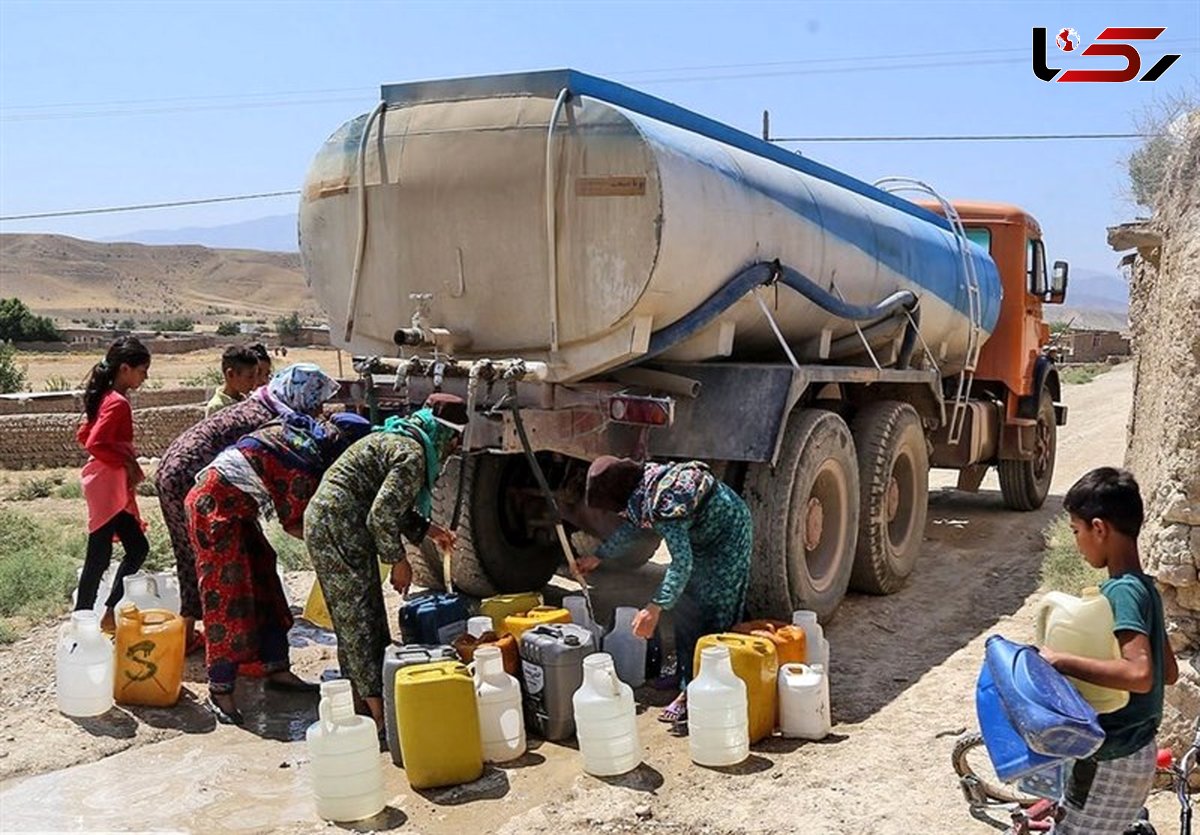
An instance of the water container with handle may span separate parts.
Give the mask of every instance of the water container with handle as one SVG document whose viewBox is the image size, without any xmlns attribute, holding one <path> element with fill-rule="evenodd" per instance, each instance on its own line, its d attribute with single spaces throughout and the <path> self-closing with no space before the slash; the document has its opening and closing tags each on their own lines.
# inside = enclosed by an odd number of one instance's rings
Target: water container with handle
<svg viewBox="0 0 1200 835">
<path fill-rule="evenodd" d="M 506 672 L 500 649 L 494 646 L 483 646 L 476 650 L 474 658 L 474 680 L 484 761 L 496 763 L 510 761 L 523 755 L 526 750 L 526 739 L 520 686 L 516 678 Z"/>
<path fill-rule="evenodd" d="M 998 636 L 992 636 L 985 642 L 985 660 L 1007 718 L 1033 751 L 1052 757 L 1080 759 L 1088 757 L 1100 747 L 1105 737 L 1094 710 L 1068 681 L 1040 656 L 1036 648 L 1017 644 Z"/>
<path fill-rule="evenodd" d="M 69 622 L 60 629 L 56 657 L 56 699 L 58 709 L 65 715 L 75 717 L 90 717 L 102 715 L 112 707 L 114 696 L 114 651 L 112 643 L 101 631 L 96 613 L 91 611 L 74 611 Z"/>
<path fill-rule="evenodd" d="M 349 680 L 339 679 L 322 683 L 317 721 L 308 728 L 306 737 L 313 777 L 312 782 L 318 815 L 325 820 L 340 822 L 360 820 L 380 813 L 385 805 L 383 774 L 379 758 L 379 747 L 376 724 L 371 718 L 355 714 L 351 686 Z"/>
<path fill-rule="evenodd" d="M 697 643 L 694 657 L 693 668 L 698 671 L 702 669 L 703 658 L 702 651 L 705 647 L 723 645 L 728 648 L 734 673 L 745 682 L 747 690 L 749 730 L 751 744 L 771 735 L 776 725 L 778 663 L 774 644 L 767 639 L 733 633 L 720 633 L 701 637 Z"/>
<path fill-rule="evenodd" d="M 525 632 L 540 625 L 553 624 L 564 624 L 572 622 L 570 613 L 567 609 L 548 606 L 538 606 L 526 612 L 521 612 L 509 615 L 504 620 L 503 631 L 511 634 L 519 643 Z M 591 645 L 595 646 L 594 632 L 588 628 Z"/>
<path fill-rule="evenodd" d="M 749 757 L 749 733 L 747 691 L 745 683 L 733 671 L 729 648 L 723 645 L 715 645 L 702 648 L 699 675 L 687 685 L 688 730 L 690 757 L 695 764 L 711 767 L 722 767 L 736 765 Z"/>
<path fill-rule="evenodd" d="M 417 644 L 393 645 L 386 647 L 383 664 L 383 698 L 386 738 L 393 763 L 400 767 L 403 763 L 398 731 L 397 718 L 395 680 L 398 671 L 406 667 L 438 661 L 454 661 L 459 659 L 453 646 L 436 644 L 422 645 Z"/>
<path fill-rule="evenodd" d="M 815 612 L 808 610 L 798 610 L 793 613 L 792 624 L 798 626 L 804 630 L 806 637 L 806 663 L 818 664 L 822 666 L 827 677 L 830 673 L 830 646 L 824 636 L 822 627 Z"/>
<path fill-rule="evenodd" d="M 733 626 L 730 631 L 741 634 L 747 634 L 768 639 L 775 644 L 779 664 L 801 664 L 807 662 L 807 634 L 801 626 L 793 625 L 780 621 L 765 619 L 740 623 Z"/>
<path fill-rule="evenodd" d="M 574 623 L 538 625 L 524 633 L 519 646 L 523 700 L 528 728 L 550 742 L 568 738 L 575 732 L 573 695 L 583 683 L 583 659 L 594 651 L 592 632 Z"/>
<path fill-rule="evenodd" d="M 1121 658 L 1120 648 L 1114 633 L 1114 620 L 1111 605 L 1095 586 L 1083 589 L 1080 597 L 1053 591 L 1046 594 L 1037 610 L 1035 626 L 1035 643 L 1057 651 L 1095 659 L 1112 660 Z M 1098 713 L 1109 713 L 1125 707 L 1129 700 L 1129 692 L 1105 687 L 1068 677 L 1069 680 Z"/>
<path fill-rule="evenodd" d="M 139 571 L 124 578 L 124 595 L 116 608 L 120 608 L 126 604 L 132 604 L 140 610 L 162 609 L 170 611 L 159 593 L 157 582 L 153 575 Z"/>
<path fill-rule="evenodd" d="M 398 730 L 405 771 L 411 787 L 421 789 L 457 785 L 475 780 L 483 773 L 483 752 L 474 680 L 465 666 L 458 662 L 442 661 L 406 667 L 398 671 L 395 680 L 395 698 Z"/>
<path fill-rule="evenodd" d="M 598 649 L 602 646 L 606 631 L 605 627 L 593 619 L 588 607 L 588 600 L 582 595 L 567 595 L 562 598 L 562 607 L 570 613 L 570 622 L 583 626 L 593 633 L 595 645 Z"/>
<path fill-rule="evenodd" d="M 157 572 L 151 575 L 154 581 L 157 592 L 161 600 L 161 607 L 179 615 L 181 611 L 181 593 L 177 575 L 172 571 L 167 572 Z"/>
<path fill-rule="evenodd" d="M 116 614 L 116 657 L 114 679 L 114 697 L 117 704 L 168 707 L 175 704 L 181 694 L 184 665 L 184 623 L 180 616 L 163 609 L 140 610 L 132 604 L 123 603 Z"/>
<path fill-rule="evenodd" d="M 632 688 L 641 687 L 645 682 L 647 643 L 646 639 L 640 638 L 633 633 L 632 623 L 638 611 L 635 607 L 617 607 L 615 611 L 613 631 L 604 637 L 603 647 L 605 652 L 612 656 L 618 677 Z"/>
<path fill-rule="evenodd" d="M 631 687 L 618 678 L 612 657 L 606 653 L 594 653 L 583 659 L 584 682 L 572 697 L 577 736 L 585 772 L 600 777 L 614 776 L 626 773 L 636 768 L 641 762 L 641 749 L 636 724 L 636 711 Z"/>
<path fill-rule="evenodd" d="M 501 651 L 504 670 L 509 674 L 515 676 L 519 676 L 520 666 L 518 646 L 516 641 L 511 634 L 499 635 L 492 631 L 487 631 L 477 637 L 464 633 L 454 640 L 453 646 L 461 661 L 465 663 L 470 663 L 474 660 L 475 654 L 479 649 L 486 647 L 494 647 Z"/>
<path fill-rule="evenodd" d="M 429 592 L 409 597 L 399 608 L 399 624 L 404 643 L 429 644 L 451 644 L 455 638 L 467 630 L 467 612 L 465 604 L 457 593 Z"/>
<path fill-rule="evenodd" d="M 824 739 L 831 731 L 828 681 L 821 666 L 789 663 L 780 667 L 778 678 L 779 729 L 784 737 L 814 740 Z"/>
<path fill-rule="evenodd" d="M 470 617 L 467 622 L 467 634 L 475 638 L 478 638 L 485 633 L 494 631 L 494 623 L 492 618 L 486 615 Z"/>
<path fill-rule="evenodd" d="M 1028 745 L 1009 720 L 986 661 L 981 666 L 976 687 L 976 711 L 982 737 L 994 770 L 999 778 L 1006 782 L 1015 781 L 1066 760 L 1035 753 Z"/>
<path fill-rule="evenodd" d="M 526 612 L 542 605 L 543 601 L 541 594 L 536 592 L 524 592 L 526 593 L 499 595 L 483 599 L 479 607 L 479 613 L 492 618 L 495 631 L 501 633 L 505 632 L 504 623 L 506 618 L 510 615 Z"/>
</svg>

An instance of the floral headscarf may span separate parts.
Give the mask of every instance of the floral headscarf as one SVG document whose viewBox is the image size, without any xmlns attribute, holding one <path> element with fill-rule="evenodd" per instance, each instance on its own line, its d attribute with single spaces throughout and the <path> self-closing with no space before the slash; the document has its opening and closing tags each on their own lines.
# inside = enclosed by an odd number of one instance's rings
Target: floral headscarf
<svg viewBox="0 0 1200 835">
<path fill-rule="evenodd" d="M 427 519 L 432 515 L 432 492 L 441 468 L 442 460 L 459 433 L 437 419 L 431 409 L 424 408 L 407 417 L 389 417 L 382 426 L 376 427 L 375 431 L 406 435 L 418 441 L 423 448 L 426 468 L 425 478 L 416 501 L 417 510 Z"/>
<path fill-rule="evenodd" d="M 340 384 L 313 363 L 295 363 L 276 373 L 266 385 L 258 390 L 258 394 L 281 415 L 293 412 L 311 414 L 339 390 Z"/>
</svg>

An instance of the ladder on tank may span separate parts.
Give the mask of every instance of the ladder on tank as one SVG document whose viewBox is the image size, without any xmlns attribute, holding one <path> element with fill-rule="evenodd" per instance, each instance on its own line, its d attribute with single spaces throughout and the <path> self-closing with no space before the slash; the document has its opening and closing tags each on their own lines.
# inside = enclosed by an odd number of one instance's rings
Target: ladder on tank
<svg viewBox="0 0 1200 835">
<path fill-rule="evenodd" d="M 889 175 L 874 182 L 875 187 L 890 193 L 913 192 L 928 196 L 937 202 L 955 235 L 966 284 L 969 326 L 967 348 L 963 366 L 959 375 L 948 427 L 948 442 L 954 446 L 960 441 L 965 425 L 967 407 L 982 345 L 982 305 L 980 288 L 974 262 L 970 255 L 966 231 L 954 206 L 929 185 L 917 179 Z"/>
</svg>

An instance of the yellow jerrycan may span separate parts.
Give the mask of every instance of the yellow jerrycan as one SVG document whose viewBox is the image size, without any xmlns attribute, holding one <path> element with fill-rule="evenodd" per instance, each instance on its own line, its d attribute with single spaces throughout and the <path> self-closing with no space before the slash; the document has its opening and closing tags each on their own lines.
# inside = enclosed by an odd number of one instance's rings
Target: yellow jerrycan
<svg viewBox="0 0 1200 835">
<path fill-rule="evenodd" d="M 313 624 L 325 630 L 332 630 L 333 626 L 331 617 L 319 581 L 315 578 L 305 605 L 301 617 Z M 390 574 L 391 566 L 380 561 L 379 565 L 380 569 L 381 583 L 386 581 Z"/>
<path fill-rule="evenodd" d="M 179 615 L 164 609 L 139 610 L 135 605 L 126 603 L 118 609 L 116 632 L 116 662 L 114 680 L 114 699 L 118 704 L 168 707 L 176 704 L 181 692 L 185 653 L 184 622 Z"/>
<path fill-rule="evenodd" d="M 1082 589 L 1081 598 L 1055 591 L 1047 593 L 1040 604 L 1036 614 L 1035 641 L 1039 647 L 1044 646 L 1053 650 L 1096 659 L 1107 660 L 1120 658 L 1120 649 L 1114 633 L 1114 618 L 1110 604 L 1095 586 Z M 1068 677 L 1084 699 L 1099 713 L 1111 713 L 1124 707 L 1129 701 L 1129 692 L 1099 686 Z"/>
<path fill-rule="evenodd" d="M 510 615 L 524 613 L 543 604 L 543 598 L 539 592 L 526 592 L 524 593 L 499 595 L 483 599 L 480 604 L 479 609 L 480 615 L 491 617 L 496 633 L 504 634 L 504 620 Z"/>
<path fill-rule="evenodd" d="M 548 606 L 538 606 L 528 611 L 509 615 L 503 621 L 503 631 L 513 636 L 519 644 L 523 633 L 540 625 L 572 623 L 570 612 L 566 609 Z"/>
<path fill-rule="evenodd" d="M 753 743 L 771 735 L 776 725 L 778 659 L 775 644 L 770 640 L 756 636 L 731 633 L 721 633 L 701 637 L 696 645 L 693 666 L 693 675 L 699 677 L 704 647 L 723 646 L 728 648 L 734 673 L 746 683 L 749 727 L 749 741 Z"/>
<path fill-rule="evenodd" d="M 483 750 L 474 679 L 465 665 L 454 661 L 440 661 L 400 668 L 396 674 L 394 687 L 398 734 L 404 768 L 411 786 L 418 789 L 458 785 L 478 779 L 483 771 Z"/>
</svg>

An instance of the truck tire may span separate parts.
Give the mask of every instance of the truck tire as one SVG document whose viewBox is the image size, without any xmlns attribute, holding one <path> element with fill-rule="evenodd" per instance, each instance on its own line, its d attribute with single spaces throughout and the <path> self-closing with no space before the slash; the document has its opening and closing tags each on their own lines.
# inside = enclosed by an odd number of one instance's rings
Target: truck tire
<svg viewBox="0 0 1200 835">
<path fill-rule="evenodd" d="M 862 410 L 851 423 L 859 467 L 860 493 L 858 538 L 850 586 L 857 591 L 873 594 L 892 594 L 902 587 L 913 569 L 922 544 L 928 505 L 928 449 L 920 418 L 912 406 L 898 401 L 879 401 Z"/>
<path fill-rule="evenodd" d="M 1029 460 L 1000 460 L 998 468 L 1001 491 L 1006 506 L 1013 510 L 1028 511 L 1036 510 L 1042 506 L 1050 490 L 1055 465 L 1057 436 L 1057 428 L 1052 395 L 1044 387 L 1040 394 L 1035 433 L 1034 456 Z"/>
<path fill-rule="evenodd" d="M 452 564 L 452 577 L 456 591 L 481 598 L 497 594 L 540 591 L 552 577 L 561 559 L 560 546 L 530 540 L 517 533 L 511 521 L 504 518 L 506 485 L 517 469 L 529 467 L 522 456 L 474 455 L 466 470 L 464 503 L 458 533 L 459 539 Z M 433 517 L 439 524 L 450 525 L 457 493 L 460 458 L 453 458 L 447 465 L 435 489 Z M 413 562 L 415 581 L 420 585 L 439 589 L 444 587 L 440 555 L 426 542 Z"/>
<path fill-rule="evenodd" d="M 747 600 L 749 616 L 789 619 L 795 609 L 812 609 L 823 622 L 834 614 L 847 589 L 853 565 L 858 526 L 859 477 L 854 442 L 847 424 L 834 412 L 804 408 L 790 414 L 777 466 L 761 463 L 751 464 L 746 477 L 746 496 L 754 523 L 754 550 Z"/>
</svg>

